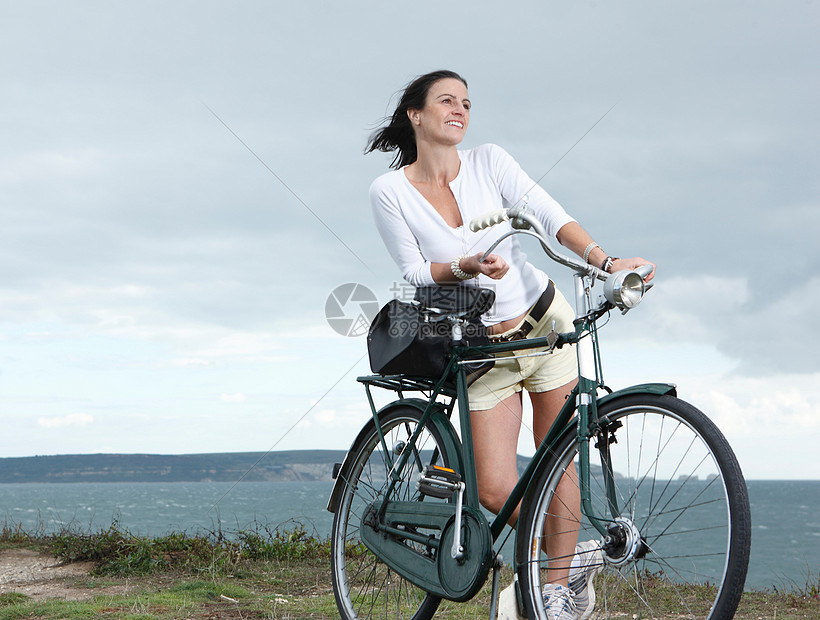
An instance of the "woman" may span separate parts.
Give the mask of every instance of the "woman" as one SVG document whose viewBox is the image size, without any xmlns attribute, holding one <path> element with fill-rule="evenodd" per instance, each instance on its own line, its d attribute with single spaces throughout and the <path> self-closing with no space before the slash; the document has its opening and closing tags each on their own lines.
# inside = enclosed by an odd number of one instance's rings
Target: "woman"
<svg viewBox="0 0 820 620">
<path fill-rule="evenodd" d="M 622 259 L 609 257 L 565 210 L 523 172 L 516 162 L 501 148 L 490 144 L 459 152 L 458 148 L 469 125 L 471 105 L 465 79 L 450 71 L 437 71 L 419 77 L 406 87 L 391 118 L 371 136 L 366 151 L 396 152 L 391 171 L 372 182 L 370 197 L 377 228 L 407 282 L 418 287 L 457 282 L 495 289 L 496 303 L 482 318 L 492 339 L 509 340 L 546 334 L 555 322 L 557 332 L 573 330 L 574 311 L 544 273 L 527 262 L 516 237 L 503 242 L 481 263 L 484 251 L 510 227 L 508 223 L 474 234 L 468 224 L 475 217 L 519 202 L 524 196 L 545 227 L 564 246 L 606 271 L 632 269 L 649 262 L 640 258 Z M 499 512 L 518 479 L 516 457 L 522 410 L 522 389 L 526 389 L 532 402 L 534 442 L 539 445 L 578 378 L 575 351 L 568 346 L 547 356 L 498 361 L 493 369 L 470 386 L 469 397 L 480 501 L 490 511 Z M 572 471 L 559 484 L 560 509 L 547 525 L 548 556 L 556 560 L 550 563 L 544 597 L 551 618 L 587 618 L 592 612 L 591 572 L 578 593 L 569 589 L 570 560 L 576 554 L 577 529 L 567 531 L 566 522 L 580 522 L 580 497 Z M 517 508 L 509 521 L 513 526 L 519 517 Z"/>
</svg>

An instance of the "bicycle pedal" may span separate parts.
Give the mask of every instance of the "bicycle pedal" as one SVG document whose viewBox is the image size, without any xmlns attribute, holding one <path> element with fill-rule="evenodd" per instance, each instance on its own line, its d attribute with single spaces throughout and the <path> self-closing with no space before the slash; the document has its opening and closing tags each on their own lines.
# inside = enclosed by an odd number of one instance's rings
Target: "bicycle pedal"
<svg viewBox="0 0 820 620">
<path fill-rule="evenodd" d="M 449 499 L 453 496 L 455 492 L 461 488 L 461 476 L 455 471 L 449 468 L 432 465 L 425 468 L 423 472 L 419 475 L 417 486 L 418 490 L 425 495 L 441 499 Z"/>
</svg>

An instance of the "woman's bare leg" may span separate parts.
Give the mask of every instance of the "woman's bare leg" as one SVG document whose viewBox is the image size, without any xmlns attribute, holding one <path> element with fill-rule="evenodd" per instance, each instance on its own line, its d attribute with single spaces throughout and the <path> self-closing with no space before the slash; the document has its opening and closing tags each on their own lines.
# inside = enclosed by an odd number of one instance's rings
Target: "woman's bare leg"
<svg viewBox="0 0 820 620">
<path fill-rule="evenodd" d="M 500 511 L 518 481 L 517 460 L 517 446 L 523 408 L 521 392 L 509 397 L 491 409 L 471 412 L 471 421 L 479 495 L 482 505 L 495 514 Z M 570 566 L 576 545 L 580 520 L 580 497 L 574 465 L 563 477 L 558 486 L 557 495 L 551 503 L 544 536 L 545 551 L 552 559 L 547 575 L 547 582 L 567 585 Z M 540 444 L 564 403 L 575 381 L 555 390 L 529 394 L 533 405 L 533 433 L 536 446 Z M 508 522 L 512 527 L 516 526 L 520 506 L 516 506 Z"/>
<path fill-rule="evenodd" d="M 567 585 L 570 567 L 577 541 L 580 522 L 580 493 L 574 463 L 572 463 L 563 476 L 558 485 L 555 496 L 550 503 L 548 516 L 545 523 L 544 538 L 544 552 L 551 558 L 546 577 L 547 582 Z M 546 392 L 530 393 L 533 409 L 533 434 L 536 447 L 540 445 L 576 382 L 575 380 L 560 388 Z"/>
<path fill-rule="evenodd" d="M 471 412 L 471 423 L 479 496 L 482 505 L 492 512 L 497 514 L 503 506 L 518 480 L 517 463 L 517 444 L 521 425 L 522 407 L 522 394 L 519 392 L 507 398 L 491 409 Z M 515 526 L 518 518 L 517 506 L 509 521 L 510 525 Z"/>
</svg>

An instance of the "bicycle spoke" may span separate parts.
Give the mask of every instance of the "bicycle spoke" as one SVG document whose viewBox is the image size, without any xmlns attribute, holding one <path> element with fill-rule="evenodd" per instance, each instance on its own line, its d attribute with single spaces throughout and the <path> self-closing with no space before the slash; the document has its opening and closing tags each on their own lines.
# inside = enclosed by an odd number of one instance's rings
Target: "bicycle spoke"
<svg viewBox="0 0 820 620">
<path fill-rule="evenodd" d="M 748 528 L 736 532 L 731 516 L 737 511 L 748 514 L 742 478 L 724 439 L 704 415 L 676 398 L 650 395 L 633 395 L 599 408 L 603 428 L 614 428 L 612 434 L 599 437 L 599 441 L 612 441 L 601 455 L 602 479 L 597 473 L 590 477 L 590 502 L 596 517 L 609 522 L 609 536 L 603 538 L 587 519 L 563 525 L 559 512 L 569 511 L 555 490 L 562 477 L 571 476 L 578 449 L 575 432 L 570 430 L 554 449 L 555 459 L 542 467 L 538 484 L 533 484 L 524 499 L 519 527 L 517 572 L 532 617 L 544 620 L 543 604 L 538 595 L 545 572 L 551 565 L 561 565 L 562 558 L 546 556 L 547 531 L 557 535 L 580 528 L 580 540 L 601 541 L 603 569 L 595 580 L 596 604 L 595 618 L 652 618 L 679 617 L 702 620 L 728 617 L 735 610 L 741 591 L 748 550 Z M 620 503 L 618 512 L 609 519 L 612 496 Z M 738 548 L 739 562 L 730 562 L 730 547 Z"/>
<path fill-rule="evenodd" d="M 385 416 L 382 425 L 384 442 L 395 454 L 386 454 L 375 427 L 361 445 L 342 481 L 345 487 L 333 527 L 331 539 L 334 593 L 343 618 L 378 619 L 429 618 L 438 605 L 439 599 L 431 596 L 382 563 L 361 541 L 362 518 L 372 503 L 382 501 L 388 488 L 392 489 L 391 500 L 418 501 L 422 500 L 415 484 L 418 473 L 424 469 L 430 457 L 448 462 L 439 438 L 425 428 L 414 446 L 408 443 L 418 424 L 420 413 L 413 408 L 398 408 Z M 401 457 L 404 450 L 410 450 L 404 469 L 397 471 L 398 479 L 391 485 L 392 475 L 389 463 L 394 463 Z M 429 553 L 425 545 L 408 541 L 406 545 L 421 554 Z"/>
</svg>

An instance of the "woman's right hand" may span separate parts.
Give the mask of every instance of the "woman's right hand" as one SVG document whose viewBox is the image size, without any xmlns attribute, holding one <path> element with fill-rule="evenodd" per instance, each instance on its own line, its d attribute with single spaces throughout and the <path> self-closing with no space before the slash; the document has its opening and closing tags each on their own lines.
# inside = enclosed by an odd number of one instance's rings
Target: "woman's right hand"
<svg viewBox="0 0 820 620">
<path fill-rule="evenodd" d="M 471 274 L 480 274 L 485 275 L 493 279 L 500 279 L 508 272 L 509 266 L 503 258 L 496 254 L 489 254 L 483 262 L 479 261 L 483 253 L 477 253 L 477 254 L 463 258 L 460 262 L 462 270 Z"/>
</svg>

